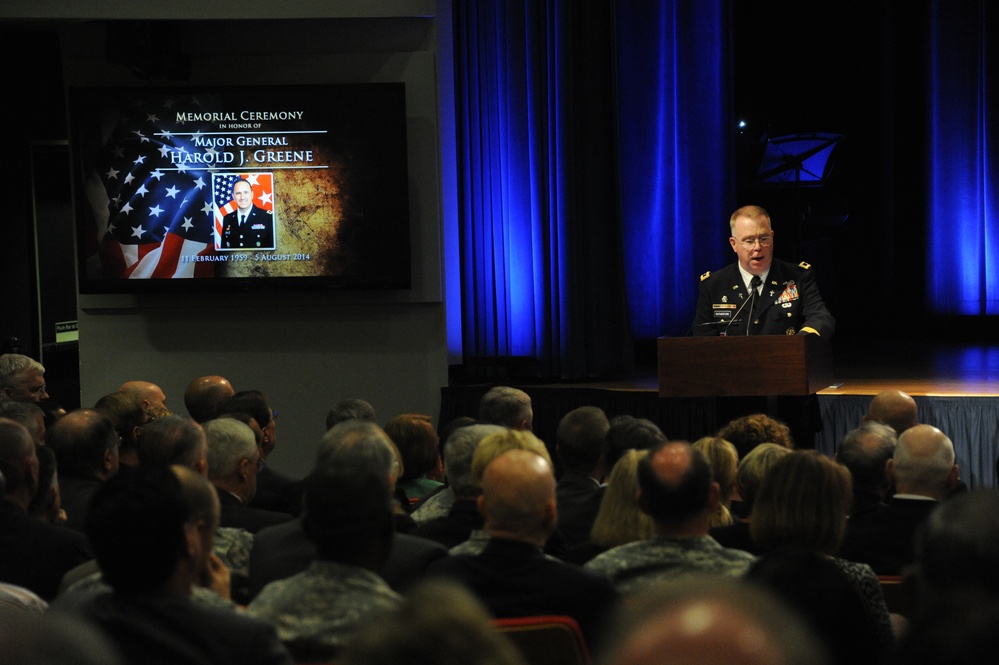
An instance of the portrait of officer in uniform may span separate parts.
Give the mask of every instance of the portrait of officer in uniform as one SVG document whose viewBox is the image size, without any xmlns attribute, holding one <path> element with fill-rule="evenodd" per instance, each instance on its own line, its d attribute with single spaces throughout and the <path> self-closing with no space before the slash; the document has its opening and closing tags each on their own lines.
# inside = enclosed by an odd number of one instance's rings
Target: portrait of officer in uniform
<svg viewBox="0 0 999 665">
<path fill-rule="evenodd" d="M 249 181 L 241 178 L 233 184 L 232 197 L 237 209 L 223 217 L 221 245 L 222 249 L 275 249 L 273 215 L 268 211 L 253 204 L 253 190 Z"/>
<path fill-rule="evenodd" d="M 796 265 L 773 257 L 774 235 L 768 213 L 762 207 L 750 205 L 737 209 L 730 218 L 730 245 L 738 257 L 738 261 L 714 273 L 708 272 L 701 275 L 700 290 L 692 332 L 694 336 L 733 335 L 815 334 L 829 340 L 834 332 L 835 320 L 824 304 L 810 265 L 804 262 Z"/>
</svg>

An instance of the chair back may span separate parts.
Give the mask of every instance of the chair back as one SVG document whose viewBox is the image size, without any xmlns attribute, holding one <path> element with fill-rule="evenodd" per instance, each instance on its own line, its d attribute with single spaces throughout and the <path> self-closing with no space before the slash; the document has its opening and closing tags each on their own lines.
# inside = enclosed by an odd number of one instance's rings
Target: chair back
<svg viewBox="0 0 999 665">
<path fill-rule="evenodd" d="M 566 616 L 538 616 L 534 617 L 495 619 L 493 624 L 512 641 L 521 654 L 527 665 L 590 665 L 590 656 L 588 647 L 578 624 L 573 618 Z"/>
</svg>

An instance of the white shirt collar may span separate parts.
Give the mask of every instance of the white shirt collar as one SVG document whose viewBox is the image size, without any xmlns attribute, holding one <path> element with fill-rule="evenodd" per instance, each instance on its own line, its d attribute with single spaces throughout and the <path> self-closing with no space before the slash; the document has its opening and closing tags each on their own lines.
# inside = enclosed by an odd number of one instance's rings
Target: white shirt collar
<svg viewBox="0 0 999 665">
<path fill-rule="evenodd" d="M 754 275 L 743 269 L 741 263 L 738 263 L 738 267 L 743 279 L 743 282 L 747 292 L 750 292 L 750 284 Z M 761 280 L 761 288 L 766 282 L 770 269 L 769 267 L 767 271 L 759 276 Z"/>
</svg>

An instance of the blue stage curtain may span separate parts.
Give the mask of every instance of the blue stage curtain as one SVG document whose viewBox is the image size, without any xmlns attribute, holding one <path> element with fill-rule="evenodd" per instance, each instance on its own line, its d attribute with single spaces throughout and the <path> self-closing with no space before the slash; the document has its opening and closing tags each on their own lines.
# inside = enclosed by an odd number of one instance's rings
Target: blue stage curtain
<svg viewBox="0 0 999 665">
<path fill-rule="evenodd" d="M 727 219 L 732 189 L 728 3 L 721 0 L 640 2 L 621 0 L 458 0 L 453 4 L 458 147 L 463 349 L 465 359 L 504 358 L 534 362 L 523 373 L 568 379 L 603 376 L 630 369 L 633 359 L 630 324 L 639 339 L 682 333 L 693 316 L 699 271 L 718 266 L 727 248 Z"/>
<path fill-rule="evenodd" d="M 927 295 L 931 312 L 954 315 L 999 315 L 999 137 L 999 72 L 995 69 L 999 53 L 999 8 L 993 0 L 957 0 L 932 3 L 930 27 L 930 209 L 927 250 Z"/>
<path fill-rule="evenodd" d="M 623 230 L 627 286 L 632 329 L 637 338 L 683 335 L 690 326 L 696 302 L 698 277 L 702 272 L 718 268 L 734 259 L 728 244 L 728 218 L 734 208 L 734 123 L 732 108 L 731 26 L 730 3 L 719 0 L 662 0 L 658 2 L 623 2 L 618 3 L 620 152 Z"/>
</svg>

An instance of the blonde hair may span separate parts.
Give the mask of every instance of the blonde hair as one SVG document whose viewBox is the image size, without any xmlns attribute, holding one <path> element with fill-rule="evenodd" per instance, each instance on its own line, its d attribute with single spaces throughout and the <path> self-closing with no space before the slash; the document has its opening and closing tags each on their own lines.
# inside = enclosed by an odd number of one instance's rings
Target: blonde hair
<svg viewBox="0 0 999 665">
<path fill-rule="evenodd" d="M 639 509 L 636 499 L 638 488 L 637 468 L 639 461 L 647 455 L 649 451 L 629 449 L 621 456 L 613 468 L 609 477 L 607 486 L 590 534 L 590 540 L 597 545 L 608 548 L 650 538 L 654 535 L 655 527 L 651 517 Z"/>
<path fill-rule="evenodd" d="M 691 445 L 701 451 L 707 459 L 712 472 L 713 480 L 719 484 L 720 490 L 720 502 L 716 508 L 709 517 L 709 527 L 730 525 L 734 521 L 728 507 L 731 501 L 735 488 L 736 475 L 738 466 L 738 454 L 733 444 L 719 437 L 703 437 Z"/>
<path fill-rule="evenodd" d="M 487 436 L 477 446 L 472 459 L 472 476 L 475 486 L 481 487 L 482 479 L 485 469 L 496 457 L 510 450 L 525 450 L 536 453 L 543 458 L 552 466 L 551 458 L 544 443 L 529 431 L 507 429 L 501 432 Z"/>
<path fill-rule="evenodd" d="M 751 450 L 739 463 L 736 478 L 741 498 L 746 505 L 752 505 L 762 480 L 766 472 L 776 461 L 792 452 L 791 450 L 774 443 L 762 443 Z"/>
</svg>

